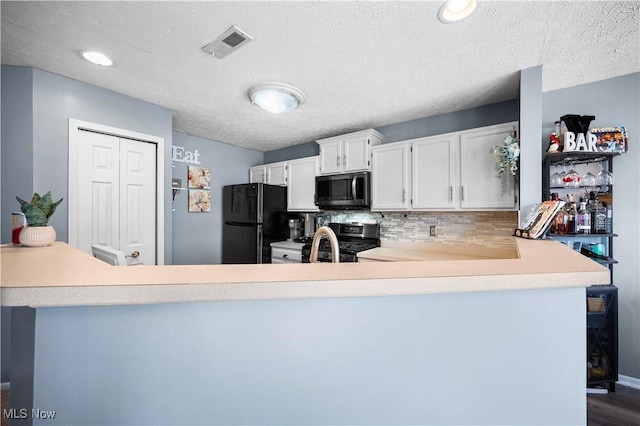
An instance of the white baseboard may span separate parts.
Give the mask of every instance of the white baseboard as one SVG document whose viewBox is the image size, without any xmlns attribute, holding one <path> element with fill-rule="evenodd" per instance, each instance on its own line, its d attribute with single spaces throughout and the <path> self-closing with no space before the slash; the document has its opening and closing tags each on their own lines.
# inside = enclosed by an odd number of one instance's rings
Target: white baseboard
<svg viewBox="0 0 640 426">
<path fill-rule="evenodd" d="M 619 374 L 619 379 L 617 382 L 617 384 L 638 389 L 640 389 L 640 379 L 628 376 L 622 375 Z"/>
<path fill-rule="evenodd" d="M 0 385 L 0 390 L 4 391 L 9 390 L 10 390 L 10 382 L 2 382 Z"/>
</svg>

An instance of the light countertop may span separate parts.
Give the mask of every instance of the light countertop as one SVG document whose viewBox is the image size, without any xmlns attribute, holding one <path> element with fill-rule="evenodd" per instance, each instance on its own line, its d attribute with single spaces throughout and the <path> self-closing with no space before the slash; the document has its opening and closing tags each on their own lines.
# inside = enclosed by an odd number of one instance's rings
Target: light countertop
<svg viewBox="0 0 640 426">
<path fill-rule="evenodd" d="M 236 265 L 176 265 L 121 267 L 110 266 L 62 242 L 56 242 L 53 246 L 36 248 L 2 245 L 0 253 L 2 306 L 42 306 L 105 305 L 240 300 L 251 300 L 402 295 L 578 287 L 610 283 L 609 270 L 558 242 L 515 238 L 511 258 L 444 258 L 427 261 L 341 263 Z"/>
<path fill-rule="evenodd" d="M 402 242 L 390 240 L 383 240 L 381 246 L 376 248 L 357 253 L 359 261 L 384 261 L 388 262 L 403 261 L 436 261 L 498 259 L 511 259 L 518 258 L 518 254 L 515 242 L 513 248 L 509 249 L 505 248 L 479 247 L 440 244 L 436 243 L 422 243 Z"/>
</svg>

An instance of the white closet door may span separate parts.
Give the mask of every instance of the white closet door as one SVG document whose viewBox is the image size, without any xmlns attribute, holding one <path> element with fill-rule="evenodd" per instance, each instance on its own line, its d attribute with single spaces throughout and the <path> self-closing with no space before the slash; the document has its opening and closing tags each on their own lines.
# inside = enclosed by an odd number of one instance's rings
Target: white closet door
<svg viewBox="0 0 640 426">
<path fill-rule="evenodd" d="M 79 175 L 77 180 L 79 205 L 78 228 L 78 248 L 91 254 L 91 244 L 97 244 L 105 245 L 118 249 L 120 221 L 119 208 L 119 163 L 120 159 L 119 148 L 119 138 L 94 132 L 81 131 L 78 149 L 78 159 Z"/>
<path fill-rule="evenodd" d="M 88 131 L 80 131 L 78 147 L 78 175 L 76 181 L 70 183 L 71 190 L 77 187 L 78 211 L 77 241 L 79 249 L 91 254 L 91 244 L 103 244 L 122 251 L 128 256 L 135 251 L 139 252 L 142 263 L 151 265 L 156 263 L 156 181 L 156 144 L 149 143 Z"/>
<path fill-rule="evenodd" d="M 155 230 L 156 226 L 156 196 L 155 192 L 156 178 L 156 144 L 120 138 L 120 147 L 120 250 L 128 254 L 138 250 L 140 255 L 139 260 L 148 265 L 156 264 L 155 252 L 156 240 Z"/>
</svg>

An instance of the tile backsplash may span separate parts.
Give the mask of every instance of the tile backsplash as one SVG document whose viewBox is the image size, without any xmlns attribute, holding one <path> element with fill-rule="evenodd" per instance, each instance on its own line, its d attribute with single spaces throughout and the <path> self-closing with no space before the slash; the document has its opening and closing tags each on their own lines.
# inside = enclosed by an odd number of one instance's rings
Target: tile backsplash
<svg viewBox="0 0 640 426">
<path fill-rule="evenodd" d="M 321 218 L 327 222 L 361 222 L 365 220 L 374 220 L 380 224 L 382 240 L 391 240 L 413 242 L 422 242 L 464 245 L 485 247 L 512 248 L 514 244 L 512 234 L 518 223 L 518 211 L 456 212 L 387 212 L 383 213 L 373 212 L 325 211 Z M 433 237 L 429 234 L 431 224 L 436 226 L 437 236 Z"/>
</svg>

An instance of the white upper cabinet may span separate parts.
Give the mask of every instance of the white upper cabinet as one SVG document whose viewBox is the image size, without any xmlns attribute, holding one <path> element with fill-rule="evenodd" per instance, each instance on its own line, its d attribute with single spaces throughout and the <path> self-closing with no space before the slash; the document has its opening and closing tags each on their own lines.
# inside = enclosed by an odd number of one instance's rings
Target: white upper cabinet
<svg viewBox="0 0 640 426">
<path fill-rule="evenodd" d="M 412 209 L 456 209 L 455 195 L 458 190 L 456 181 L 457 169 L 457 145 L 458 137 L 456 133 L 424 138 L 412 142 Z"/>
<path fill-rule="evenodd" d="M 288 161 L 288 190 L 287 194 L 288 200 L 288 211 L 301 211 L 306 212 L 319 210 L 315 203 L 315 178 L 318 173 L 319 157 L 317 156 Z"/>
<path fill-rule="evenodd" d="M 372 171 L 371 178 L 372 204 L 371 209 L 376 211 L 381 210 L 401 211 L 410 209 L 410 184 L 411 168 L 410 155 L 411 143 L 393 143 L 375 147 L 372 151 Z"/>
<path fill-rule="evenodd" d="M 343 140 L 326 140 L 322 143 L 318 142 L 320 145 L 320 153 L 319 157 L 320 167 L 320 174 L 334 174 L 342 172 L 343 144 Z"/>
<path fill-rule="evenodd" d="M 266 164 L 266 173 L 267 179 L 266 183 L 273 185 L 287 186 L 287 162 L 280 162 L 276 163 Z"/>
<path fill-rule="evenodd" d="M 250 176 L 249 177 L 249 182 L 252 183 L 266 183 L 266 168 L 263 164 L 259 166 L 255 166 L 250 168 L 249 171 Z"/>
<path fill-rule="evenodd" d="M 320 174 L 332 174 L 371 170 L 370 156 L 372 147 L 380 144 L 382 140 L 382 135 L 373 129 L 366 130 L 329 138 L 316 141 L 320 146 Z"/>
<path fill-rule="evenodd" d="M 497 178 L 497 173 L 495 157 L 489 152 L 493 146 L 502 144 L 505 137 L 514 129 L 518 130 L 518 122 L 514 122 L 461 132 L 460 137 L 460 203 L 462 209 L 513 209 L 517 206 L 514 177 L 509 173 L 505 173 L 501 178 Z"/>
<path fill-rule="evenodd" d="M 287 162 L 278 162 L 264 165 L 254 166 L 249 169 L 249 183 L 262 183 L 274 185 L 287 186 L 288 173 L 287 166 Z"/>
<path fill-rule="evenodd" d="M 501 178 L 497 178 L 496 161 L 490 150 L 493 146 L 502 144 L 503 140 L 518 125 L 517 121 L 498 125 L 382 145 L 372 149 L 373 164 L 372 173 L 372 210 L 400 211 L 405 210 L 497 210 L 518 208 L 513 175 L 506 174 Z"/>
</svg>

